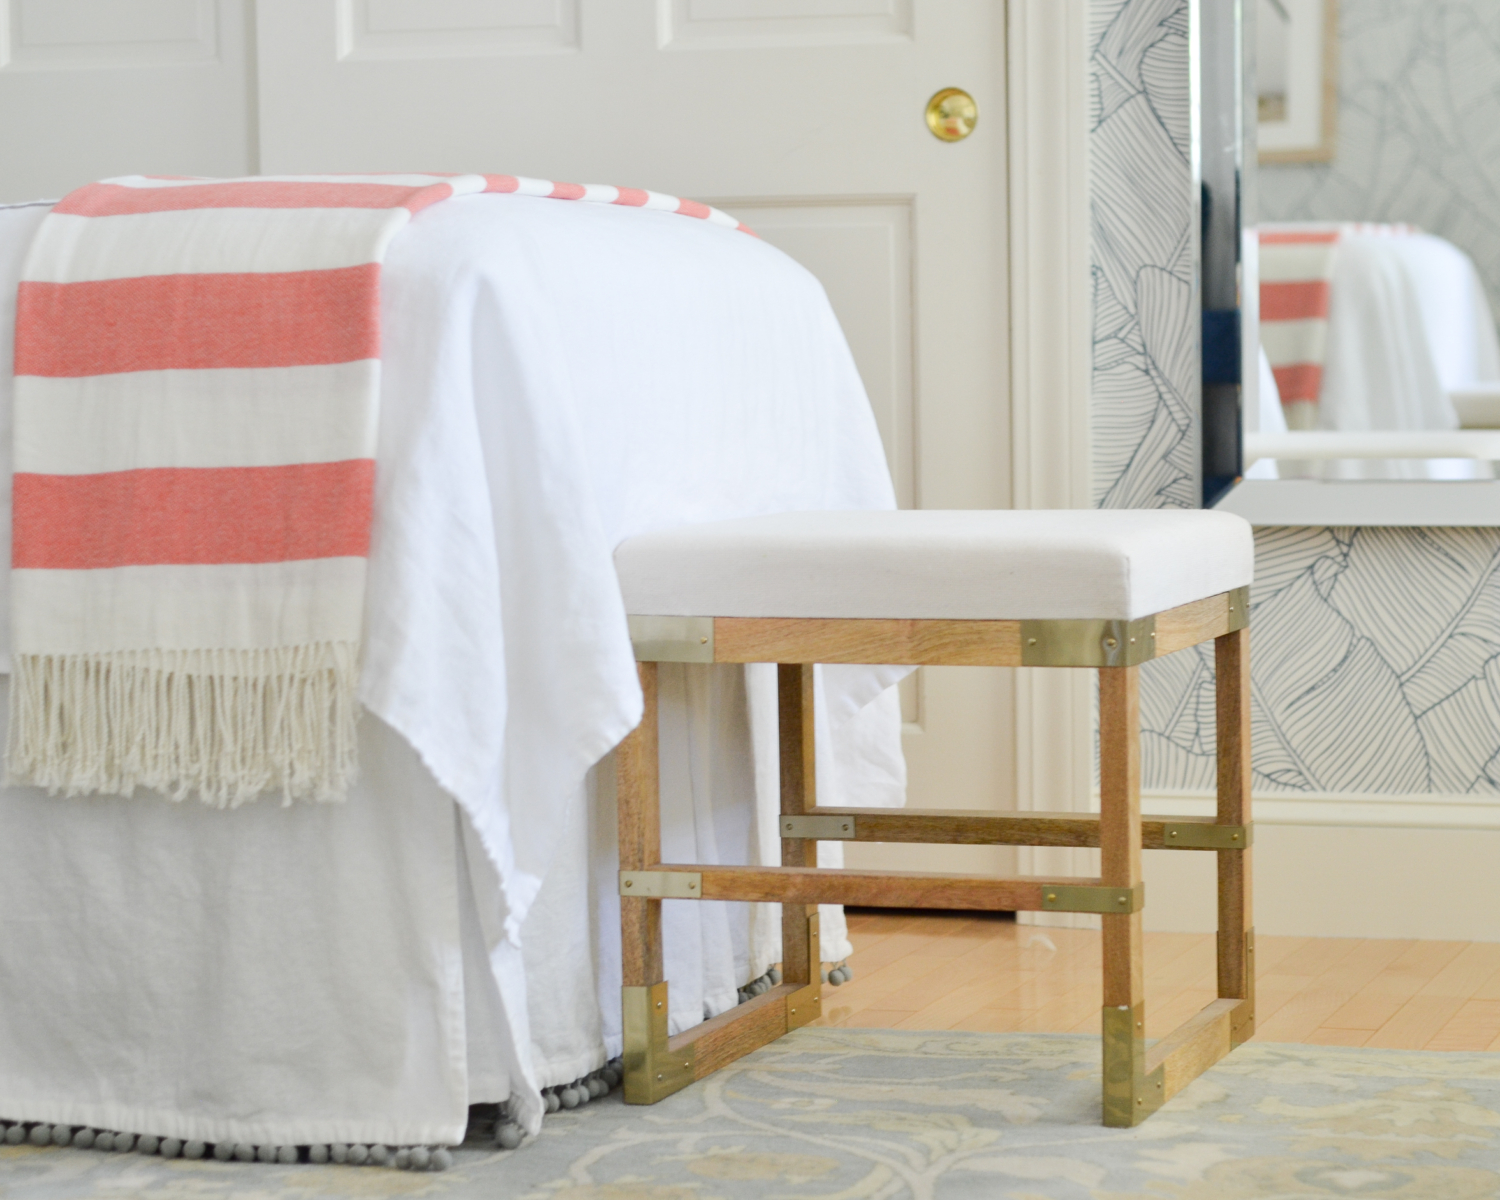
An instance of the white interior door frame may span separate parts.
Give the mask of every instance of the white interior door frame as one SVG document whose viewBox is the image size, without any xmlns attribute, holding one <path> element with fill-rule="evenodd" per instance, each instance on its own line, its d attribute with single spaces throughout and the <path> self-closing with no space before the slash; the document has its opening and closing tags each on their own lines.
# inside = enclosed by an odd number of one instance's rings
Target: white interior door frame
<svg viewBox="0 0 1500 1200">
<path fill-rule="evenodd" d="M 1091 329 L 1088 175 L 1087 0 L 1009 0 L 1007 13 L 1013 494 L 1015 508 L 1087 508 L 1091 506 L 1090 401 Z M 1093 754 L 1091 671 L 1018 670 L 1016 675 L 1016 792 L 1021 808 L 1045 811 L 1085 810 L 1090 804 Z M 1023 848 L 1018 857 L 1023 873 L 1097 874 L 1089 862 L 1093 851 Z M 1021 914 L 1030 923 L 1080 925 L 1094 919 L 1072 914 Z"/>
</svg>

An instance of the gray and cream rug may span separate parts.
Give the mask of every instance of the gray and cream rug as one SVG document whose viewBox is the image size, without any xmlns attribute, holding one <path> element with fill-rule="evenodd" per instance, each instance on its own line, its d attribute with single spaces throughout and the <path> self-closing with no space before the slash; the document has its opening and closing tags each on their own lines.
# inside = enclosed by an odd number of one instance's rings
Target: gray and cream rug
<svg viewBox="0 0 1500 1200">
<path fill-rule="evenodd" d="M 542 1134 L 511 1152 L 464 1147 L 445 1173 L 416 1173 L 369 1167 L 223 1163 L 28 1146 L 0 1147 L 0 1199 L 15 1200 L 129 1197 L 144 1200 L 316 1200 L 321 1197 L 431 1197 L 435 1200 L 916 1200 L 1322 1200 L 1476 1200 L 1500 1196 L 1500 1054 L 1381 1051 L 1251 1043 L 1199 1079 L 1140 1128 L 1128 1131 L 1100 1128 L 1098 1040 L 1084 1036 L 906 1032 L 805 1028 L 653 1108 L 625 1107 L 615 1095 L 548 1117 Z"/>
</svg>

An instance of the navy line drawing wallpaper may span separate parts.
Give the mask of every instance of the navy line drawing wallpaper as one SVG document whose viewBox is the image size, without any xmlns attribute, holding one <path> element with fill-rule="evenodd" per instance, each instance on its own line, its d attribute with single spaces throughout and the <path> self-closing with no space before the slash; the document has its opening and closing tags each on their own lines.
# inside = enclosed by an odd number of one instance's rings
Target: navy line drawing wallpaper
<svg viewBox="0 0 1500 1200">
<path fill-rule="evenodd" d="M 1191 157 L 1190 16 L 1188 0 L 1094 0 L 1090 9 L 1090 194 L 1093 315 L 1092 417 L 1095 505 L 1113 508 L 1197 507 L 1196 475 L 1200 305 L 1197 283 L 1197 210 Z"/>
<path fill-rule="evenodd" d="M 1254 787 L 1257 792 L 1375 794 L 1500 793 L 1500 536 L 1493 528 L 1336 528 L 1306 527 L 1257 529 L 1256 579 L 1252 593 L 1252 724 Z M 1143 779 L 1149 788 L 1209 792 L 1215 785 L 1212 645 L 1147 664 L 1142 687 Z"/>
<path fill-rule="evenodd" d="M 1500 793 L 1500 529 L 1258 528 L 1255 585 L 1252 593 L 1254 786 L 1258 793 L 1363 795 Z M 1189 30 L 1187 0 L 1091 0 L 1091 134 L 1094 312 L 1093 401 L 1096 504 L 1109 507 L 1195 507 L 1196 403 L 1199 376 L 1196 217 L 1189 152 Z M 1464 69 L 1442 85 L 1463 121 L 1436 122 L 1421 162 L 1442 161 L 1444 169 L 1412 172 L 1414 131 L 1428 129 L 1439 81 L 1428 69 L 1380 94 L 1345 46 L 1339 156 L 1330 167 L 1292 168 L 1311 183 L 1273 187 L 1271 169 L 1261 172 L 1261 195 L 1277 197 L 1274 216 L 1411 220 L 1453 239 L 1475 256 L 1495 287 L 1500 266 L 1500 121 L 1493 116 L 1500 91 L 1500 3 L 1490 0 L 1343 0 L 1344 32 L 1381 70 L 1406 62 Z M 1212 793 L 1216 778 L 1212 645 L 1147 663 L 1142 678 L 1143 784 L 1148 789 Z M 1496 235 L 1494 255 L 1443 221 L 1475 221 L 1473 195 L 1486 196 Z M 1444 141 L 1461 125 L 1473 158 L 1462 188 Z M 1469 106 L 1476 87 L 1488 88 L 1490 115 L 1477 123 Z M 1354 102 L 1384 113 L 1382 125 L 1350 114 Z M 1367 196 L 1348 182 L 1362 178 L 1381 185 Z M 1372 150 L 1369 129 L 1386 131 Z M 1478 192 L 1480 175 L 1496 182 Z"/>
</svg>

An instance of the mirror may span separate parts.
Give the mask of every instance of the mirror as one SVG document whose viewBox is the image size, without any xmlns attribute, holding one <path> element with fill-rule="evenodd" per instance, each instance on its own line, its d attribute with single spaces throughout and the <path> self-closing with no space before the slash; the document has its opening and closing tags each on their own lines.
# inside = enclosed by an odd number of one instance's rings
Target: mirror
<svg viewBox="0 0 1500 1200">
<path fill-rule="evenodd" d="M 1243 384 L 1243 467 L 1247 480 L 1491 480 L 1500 461 L 1500 344 L 1494 316 L 1500 309 L 1500 173 L 1495 96 L 1500 90 L 1500 4 L 1482 0 L 1437 4 L 1336 0 L 1244 0 L 1245 98 L 1259 146 L 1248 167 L 1246 280 L 1260 277 L 1254 296 L 1243 297 L 1251 329 L 1253 301 L 1259 300 L 1259 363 L 1247 338 Z M 1212 84 L 1205 59 L 1204 106 L 1207 120 Z M 1213 415 L 1205 405 L 1205 437 L 1212 436 Z"/>
</svg>

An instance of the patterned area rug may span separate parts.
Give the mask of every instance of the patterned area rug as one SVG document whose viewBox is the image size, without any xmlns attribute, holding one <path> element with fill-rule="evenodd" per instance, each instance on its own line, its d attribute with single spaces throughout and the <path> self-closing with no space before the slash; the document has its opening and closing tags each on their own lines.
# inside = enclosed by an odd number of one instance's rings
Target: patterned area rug
<svg viewBox="0 0 1500 1200">
<path fill-rule="evenodd" d="M 198 1162 L 25 1146 L 0 1149 L 0 1196 L 7 1200 L 60 1200 L 102 1196 L 168 1200 L 314 1200 L 319 1197 L 432 1197 L 436 1200 L 959 1200 L 1327 1200 L 1473 1200 L 1500 1196 L 1500 1055 L 1248 1044 L 1193 1084 L 1136 1131 L 1100 1128 L 1098 1040 L 1084 1036 L 906 1032 L 805 1028 L 653 1108 L 625 1107 L 617 1095 L 548 1118 L 542 1134 L 513 1152 L 463 1148 L 448 1172 L 415 1174 L 386 1168 Z"/>
</svg>

